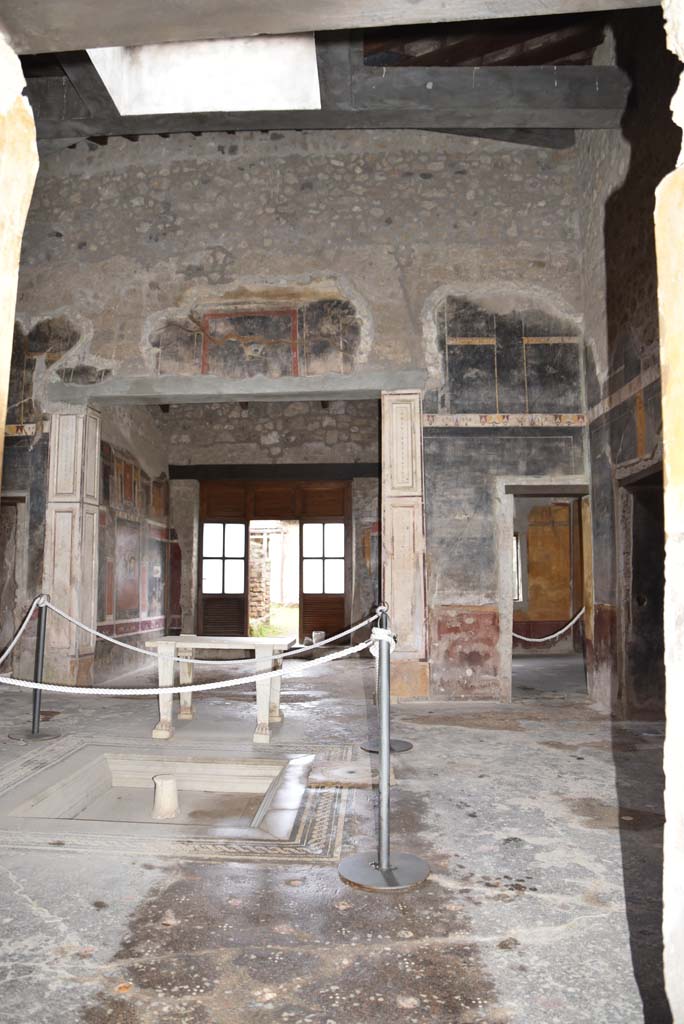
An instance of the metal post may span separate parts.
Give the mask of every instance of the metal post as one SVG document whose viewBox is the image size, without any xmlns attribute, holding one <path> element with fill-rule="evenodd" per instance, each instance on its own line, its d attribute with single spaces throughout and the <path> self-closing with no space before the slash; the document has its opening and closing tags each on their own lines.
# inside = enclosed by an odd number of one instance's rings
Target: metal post
<svg viewBox="0 0 684 1024">
<path fill-rule="evenodd" d="M 378 860 L 380 870 L 385 871 L 390 867 L 390 719 L 389 713 L 390 703 L 390 642 L 382 638 L 378 644 L 378 710 L 379 732 L 379 827 Z M 379 620 L 379 627 L 387 631 L 388 619 L 386 611 L 382 611 Z"/>
<path fill-rule="evenodd" d="M 397 753 L 412 749 L 413 744 L 404 740 L 395 740 L 390 738 L 390 686 L 389 681 L 390 675 L 390 646 L 388 642 L 381 641 L 378 646 L 378 681 L 377 692 L 379 731 L 380 735 L 378 741 L 371 741 L 361 744 L 361 749 L 370 753 L 381 753 L 382 747 L 382 731 L 386 721 L 388 748 L 386 755 L 389 761 L 389 753 Z M 387 628 L 388 621 L 387 612 L 382 612 L 378 624 L 383 628 Z M 386 696 L 386 708 L 383 707 L 383 691 Z"/>
<path fill-rule="evenodd" d="M 43 682 L 43 677 L 47 617 L 47 608 L 44 604 L 39 609 L 34 669 L 34 678 L 36 682 Z M 37 737 L 40 731 L 40 719 L 42 692 L 39 688 L 33 690 L 32 731 L 32 736 Z"/>
<path fill-rule="evenodd" d="M 22 741 L 30 740 L 35 741 L 51 740 L 57 738 L 61 735 L 60 731 L 53 728 L 46 729 L 41 732 L 40 727 L 42 690 L 34 687 L 32 698 L 32 724 L 30 729 L 20 729 L 8 734 L 10 739 Z M 44 660 L 45 656 L 47 616 L 48 609 L 46 604 L 40 604 L 38 612 L 38 620 L 34 666 L 34 681 L 43 683 Z"/>
<path fill-rule="evenodd" d="M 338 869 L 341 878 L 348 884 L 371 891 L 398 891 L 412 888 L 425 880 L 430 872 L 429 863 L 412 854 L 391 853 L 390 830 L 390 676 L 391 644 L 389 636 L 380 636 L 378 640 L 378 685 L 377 689 L 379 737 L 379 829 L 377 850 L 374 854 L 366 853 L 357 854 L 344 858 L 340 863 Z M 386 632 L 388 628 L 387 606 L 380 606 L 379 628 Z"/>
</svg>

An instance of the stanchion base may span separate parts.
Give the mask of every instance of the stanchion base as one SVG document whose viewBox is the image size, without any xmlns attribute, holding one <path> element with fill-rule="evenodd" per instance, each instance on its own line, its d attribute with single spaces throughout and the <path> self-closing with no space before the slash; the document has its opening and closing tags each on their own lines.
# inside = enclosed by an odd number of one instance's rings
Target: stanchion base
<svg viewBox="0 0 684 1024">
<path fill-rule="evenodd" d="M 376 852 L 350 855 L 343 859 L 338 866 L 339 875 L 345 883 L 371 892 L 402 891 L 414 888 L 426 880 L 430 873 L 430 866 L 426 861 L 414 855 L 402 853 L 392 853 L 390 857 L 391 868 L 382 872 L 376 862 Z"/>
<path fill-rule="evenodd" d="M 408 741 L 396 739 L 390 739 L 390 753 L 397 753 L 407 751 L 413 748 L 413 744 Z M 370 753 L 379 753 L 379 742 L 370 740 L 367 743 L 361 744 L 361 749 Z"/>
<path fill-rule="evenodd" d="M 30 728 L 13 731 L 8 734 L 8 738 L 18 741 L 45 741 L 55 739 L 61 737 L 61 732 L 54 729 L 39 730 L 41 731 L 35 735 Z"/>
</svg>

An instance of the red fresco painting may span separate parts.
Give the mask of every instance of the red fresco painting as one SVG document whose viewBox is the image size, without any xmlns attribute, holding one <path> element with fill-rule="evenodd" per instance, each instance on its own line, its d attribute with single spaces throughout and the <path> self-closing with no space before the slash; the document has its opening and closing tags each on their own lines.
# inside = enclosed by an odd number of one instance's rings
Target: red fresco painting
<svg viewBox="0 0 684 1024">
<path fill-rule="evenodd" d="M 117 517 L 116 524 L 116 619 L 130 619 L 139 617 L 140 569 L 140 528 L 138 524 Z"/>
</svg>

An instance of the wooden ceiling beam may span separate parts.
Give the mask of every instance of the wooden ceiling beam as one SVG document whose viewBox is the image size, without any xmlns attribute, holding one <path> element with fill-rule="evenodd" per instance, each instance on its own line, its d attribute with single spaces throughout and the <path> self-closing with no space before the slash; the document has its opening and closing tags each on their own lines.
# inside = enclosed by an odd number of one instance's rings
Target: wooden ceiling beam
<svg viewBox="0 0 684 1024">
<path fill-rule="evenodd" d="M 303 129 L 314 130 L 405 128 L 444 130 L 485 130 L 614 128 L 619 125 L 629 90 L 629 77 L 617 67 L 534 67 L 376 68 L 363 65 L 360 40 L 334 36 L 319 42 L 318 61 L 323 109 L 316 111 L 266 111 L 120 116 L 92 64 L 81 59 L 64 59 L 68 80 L 79 105 L 65 104 L 63 89 L 56 89 L 52 78 L 41 77 L 28 80 L 28 94 L 34 109 L 40 139 L 99 137 L 174 133 Z"/>
</svg>

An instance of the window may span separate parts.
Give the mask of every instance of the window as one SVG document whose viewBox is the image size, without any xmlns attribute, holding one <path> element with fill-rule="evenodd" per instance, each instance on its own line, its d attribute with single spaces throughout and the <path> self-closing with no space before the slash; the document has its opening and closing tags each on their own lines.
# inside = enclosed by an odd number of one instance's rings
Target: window
<svg viewBox="0 0 684 1024">
<path fill-rule="evenodd" d="M 302 591 L 306 594 L 345 594 L 345 569 L 344 560 L 345 538 L 345 528 L 343 523 L 304 523 L 302 529 Z"/>
<path fill-rule="evenodd" d="M 513 598 L 514 602 L 521 602 L 523 598 L 520 540 L 519 534 L 514 534 L 513 555 Z"/>
<path fill-rule="evenodd" d="M 245 525 L 241 523 L 203 523 L 202 550 L 202 594 L 244 594 L 245 586 Z"/>
</svg>

